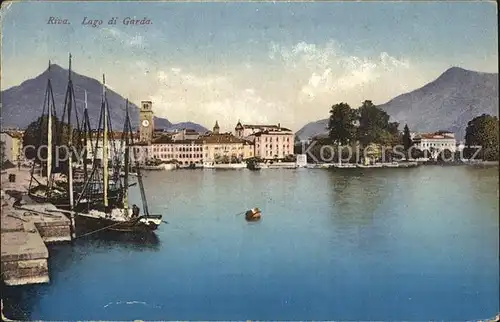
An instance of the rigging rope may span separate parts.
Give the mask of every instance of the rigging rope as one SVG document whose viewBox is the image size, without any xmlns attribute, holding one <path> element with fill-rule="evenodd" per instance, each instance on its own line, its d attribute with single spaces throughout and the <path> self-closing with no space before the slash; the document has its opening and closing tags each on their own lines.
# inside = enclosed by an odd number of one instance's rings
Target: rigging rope
<svg viewBox="0 0 500 322">
<path fill-rule="evenodd" d="M 110 228 L 119 224 L 121 224 L 124 222 L 118 222 L 111 225 L 101 228 L 94 231 L 89 232 L 79 236 L 75 237 L 75 239 L 77 239 L 94 233 Z"/>
</svg>

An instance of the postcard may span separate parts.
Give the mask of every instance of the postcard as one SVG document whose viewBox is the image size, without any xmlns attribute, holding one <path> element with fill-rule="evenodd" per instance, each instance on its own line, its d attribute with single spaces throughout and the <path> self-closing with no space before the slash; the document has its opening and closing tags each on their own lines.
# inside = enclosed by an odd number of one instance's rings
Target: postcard
<svg viewBox="0 0 500 322">
<path fill-rule="evenodd" d="M 497 3 L 490 1 L 303 1 L 7 1 L 1 5 L 1 219 L 2 319 L 7 320 L 93 320 L 208 321 L 276 320 L 295 321 L 429 321 L 500 320 L 499 267 L 499 197 L 498 42 Z"/>
</svg>

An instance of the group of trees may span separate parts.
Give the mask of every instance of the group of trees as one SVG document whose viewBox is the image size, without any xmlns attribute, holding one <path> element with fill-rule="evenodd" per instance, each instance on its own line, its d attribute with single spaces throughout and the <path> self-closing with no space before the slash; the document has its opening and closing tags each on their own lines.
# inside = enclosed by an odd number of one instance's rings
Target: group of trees
<svg viewBox="0 0 500 322">
<path fill-rule="evenodd" d="M 386 145 L 392 145 L 401 143 L 401 137 L 398 129 L 399 123 L 395 122 L 389 122 L 390 117 L 387 113 L 374 105 L 372 101 L 366 100 L 362 104 L 358 109 L 353 109 L 346 103 L 340 103 L 332 106 L 330 110 L 330 115 L 328 127 L 330 140 L 339 145 L 345 145 L 357 142 L 364 146 L 371 144 Z"/>
<path fill-rule="evenodd" d="M 52 156 L 58 155 L 59 161 L 53 165 L 55 172 L 66 172 L 68 164 L 68 151 L 67 147 L 70 139 L 70 131 L 72 131 L 72 150 L 80 153 L 84 149 L 83 142 L 83 132 L 75 128 L 71 128 L 68 124 L 61 121 L 57 118 L 53 116 L 52 123 Z M 46 160 L 48 152 L 48 115 L 43 115 L 29 124 L 24 133 L 23 137 L 24 157 L 29 160 L 34 160 L 35 163 L 41 163 L 41 160 Z"/>
<path fill-rule="evenodd" d="M 390 116 L 384 111 L 376 106 L 369 100 L 365 100 L 359 108 L 355 109 L 351 108 L 347 103 L 341 103 L 333 105 L 330 110 L 330 114 L 328 126 L 329 133 L 328 140 L 338 146 L 353 146 L 358 144 L 365 148 L 370 145 L 379 146 L 393 146 L 403 143 L 403 138 L 398 129 L 400 123 L 396 122 L 390 122 Z M 345 151 L 341 151 L 341 155 L 345 155 Z M 378 151 L 373 153 L 379 153 Z"/>
<path fill-rule="evenodd" d="M 450 160 L 454 154 L 449 150 L 435 151 L 412 149 L 413 143 L 408 125 L 404 127 L 403 133 L 398 132 L 399 122 L 390 122 L 390 116 L 371 102 L 366 99 L 358 109 L 353 109 L 346 103 L 335 104 L 331 107 L 328 125 L 328 137 L 317 141 L 319 148 L 324 145 L 333 143 L 338 146 L 351 147 L 357 146 L 366 147 L 370 145 L 392 147 L 401 146 L 407 158 L 431 157 L 437 154 L 437 160 Z M 466 149 L 461 157 L 470 158 L 476 153 L 475 158 L 486 160 L 499 160 L 499 119 L 495 116 L 484 114 L 470 121 L 467 126 L 465 140 Z M 385 158 L 393 156 L 395 151 L 386 150 Z M 344 151 L 340 151 L 340 155 L 344 156 Z"/>
<path fill-rule="evenodd" d="M 4 163 L 6 160 L 5 146 L 5 142 L 4 141 L 0 141 L 0 167 L 4 168 L 3 167 Z"/>
<path fill-rule="evenodd" d="M 491 160 L 499 160 L 499 119 L 495 116 L 484 114 L 469 121 L 466 129 L 464 157 L 469 158 L 476 154 L 475 159 Z"/>
<path fill-rule="evenodd" d="M 225 155 L 216 154 L 214 157 L 214 161 L 217 163 L 227 164 L 232 163 L 240 163 L 242 160 L 242 158 L 238 157 L 239 156 L 233 154 L 231 155 L 223 154 Z"/>
</svg>

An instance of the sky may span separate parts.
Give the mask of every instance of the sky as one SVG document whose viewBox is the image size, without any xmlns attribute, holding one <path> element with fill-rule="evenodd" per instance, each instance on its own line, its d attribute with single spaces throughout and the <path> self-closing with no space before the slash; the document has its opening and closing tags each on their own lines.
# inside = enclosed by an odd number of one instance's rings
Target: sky
<svg viewBox="0 0 500 322">
<path fill-rule="evenodd" d="M 296 131 L 309 122 L 328 117 L 329 107 L 343 101 L 356 108 L 365 100 L 372 100 L 376 104 L 383 104 L 396 96 L 420 87 L 435 79 L 448 68 L 455 66 L 477 71 L 498 73 L 497 7 L 495 2 L 482 1 L 468 2 L 422 2 L 177 2 L 113 1 L 61 2 L 24 1 L 2 4 L 1 90 L 12 87 L 43 72 L 49 60 L 67 68 L 69 52 L 73 55 L 72 67 L 77 73 L 99 79 L 104 72 L 109 87 L 138 105 L 141 100 L 152 100 L 155 115 L 168 118 L 172 122 L 192 121 L 211 128 L 217 119 L 222 131 L 232 131 L 239 119 L 244 123 L 279 123 Z M 150 24 L 141 25 L 123 24 L 126 17 L 150 20 Z M 50 17 L 69 20 L 69 24 L 48 24 Z M 102 20 L 102 25 L 83 24 L 84 20 Z M 116 24 L 107 24 L 112 17 L 117 17 Z"/>
</svg>

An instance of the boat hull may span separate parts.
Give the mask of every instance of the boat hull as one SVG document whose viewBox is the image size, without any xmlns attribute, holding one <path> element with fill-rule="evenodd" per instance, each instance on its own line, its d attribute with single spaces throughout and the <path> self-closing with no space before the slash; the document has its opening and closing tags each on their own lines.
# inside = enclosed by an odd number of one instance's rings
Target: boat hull
<svg viewBox="0 0 500 322">
<path fill-rule="evenodd" d="M 84 230 L 79 233 L 86 233 L 91 231 L 102 230 L 117 232 L 125 232 L 148 233 L 157 230 L 162 221 L 162 215 L 157 215 L 143 216 L 125 221 L 117 221 L 112 219 L 102 218 L 98 218 L 84 214 L 77 214 L 75 218 L 77 222 L 77 226 Z"/>
</svg>

